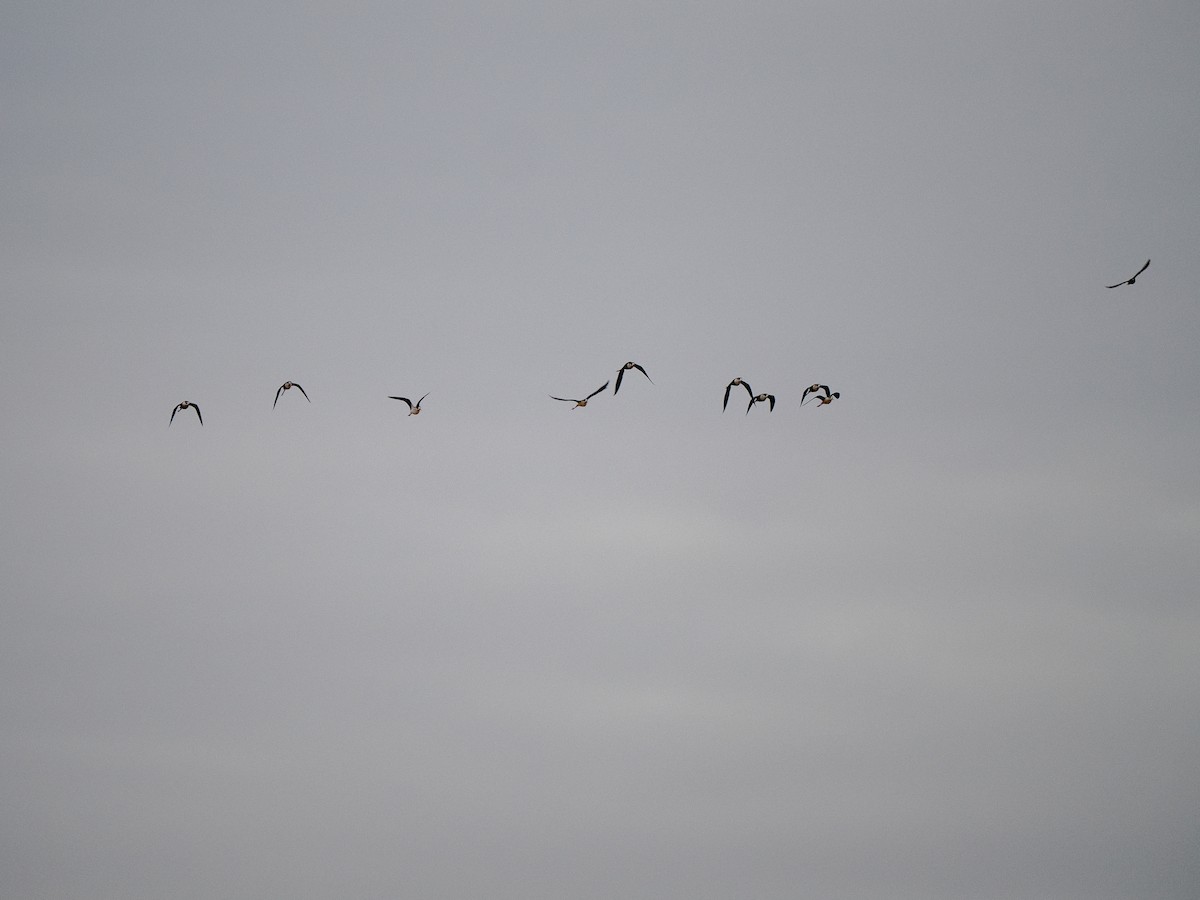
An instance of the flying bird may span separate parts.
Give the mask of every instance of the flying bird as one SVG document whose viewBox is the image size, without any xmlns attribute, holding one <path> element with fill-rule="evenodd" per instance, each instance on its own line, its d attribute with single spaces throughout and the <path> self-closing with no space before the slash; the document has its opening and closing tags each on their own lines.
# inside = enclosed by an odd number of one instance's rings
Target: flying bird
<svg viewBox="0 0 1200 900">
<path fill-rule="evenodd" d="M 829 387 L 825 385 L 815 385 L 811 388 L 805 390 L 805 396 L 811 390 L 815 391 L 813 396 L 818 401 L 818 405 L 828 405 L 835 399 L 840 398 L 840 392 L 830 392 Z M 818 391 L 825 390 L 825 396 L 822 397 Z M 804 404 L 804 400 L 802 396 L 802 407 Z"/>
<path fill-rule="evenodd" d="M 635 362 L 629 361 L 622 366 L 618 371 L 616 381 L 614 388 L 614 397 L 620 388 L 624 372 L 632 369 L 636 369 L 644 375 L 653 383 L 643 367 Z"/>
<path fill-rule="evenodd" d="M 397 396 L 389 396 L 389 399 L 394 399 L 403 401 L 409 406 L 410 410 L 409 416 L 421 414 L 421 404 L 428 395 L 428 391 L 427 394 L 422 396 L 415 405 L 408 398 Z"/>
<path fill-rule="evenodd" d="M 1132 277 L 1125 281 L 1119 282 L 1117 284 L 1105 286 L 1110 289 L 1126 285 L 1132 285 L 1136 283 L 1136 279 L 1149 267 L 1151 261 L 1148 259 L 1139 271 Z"/>
<path fill-rule="evenodd" d="M 300 391 L 311 404 L 311 401 L 302 387 L 297 383 L 287 381 L 280 386 L 280 387 L 277 391 L 273 405 L 273 409 L 277 403 L 279 398 L 282 393 L 294 387 Z"/>
<path fill-rule="evenodd" d="M 753 398 L 754 394 L 749 384 L 739 377 L 732 380 L 727 386 L 724 393 L 723 413 L 727 407 L 731 389 L 734 386 L 740 386 L 745 387 L 750 397 Z"/>
<path fill-rule="evenodd" d="M 177 412 L 181 410 L 185 410 L 191 408 L 195 409 L 197 415 L 201 425 L 203 425 L 202 415 L 198 405 L 190 401 L 183 401 L 176 406 L 173 410 L 169 422 L 169 428 L 173 421 L 174 417 Z"/>
<path fill-rule="evenodd" d="M 820 406 L 831 402 L 831 398 L 839 397 L 840 393 L 831 393 L 828 385 L 813 384 L 805 389 L 802 395 L 801 405 L 804 405 L 805 400 L 810 392 L 814 394 L 821 402 Z M 820 398 L 819 394 L 820 390 L 825 392 L 825 398 Z"/>
<path fill-rule="evenodd" d="M 549 395 L 552 399 L 565 402 L 571 402 L 575 404 L 574 408 L 586 407 L 590 399 L 608 388 L 610 382 L 606 381 L 601 387 L 594 391 L 585 398 L 581 400 L 566 398 L 562 398 Z"/>
<path fill-rule="evenodd" d="M 769 411 L 773 411 L 775 403 L 775 396 L 767 393 L 761 393 L 756 396 L 752 396 L 748 405 L 746 413 L 747 415 L 755 403 L 764 402 L 769 402 Z"/>
</svg>

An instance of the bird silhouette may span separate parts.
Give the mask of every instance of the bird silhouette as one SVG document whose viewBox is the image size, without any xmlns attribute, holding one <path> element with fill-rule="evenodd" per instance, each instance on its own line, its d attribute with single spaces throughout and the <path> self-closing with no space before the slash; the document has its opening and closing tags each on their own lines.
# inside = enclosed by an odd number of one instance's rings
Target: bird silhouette
<svg viewBox="0 0 1200 900">
<path fill-rule="evenodd" d="M 620 388 L 624 372 L 632 369 L 636 369 L 642 373 L 647 379 L 653 383 L 643 367 L 635 362 L 629 361 L 624 364 L 618 371 L 615 385 L 614 386 L 614 397 Z"/>
<path fill-rule="evenodd" d="M 1136 279 L 1147 269 L 1150 264 L 1151 260 L 1148 259 L 1144 265 L 1138 271 L 1135 275 L 1125 281 L 1119 282 L 1113 285 L 1105 286 L 1110 289 L 1126 285 L 1132 285 L 1136 283 Z"/>
<path fill-rule="evenodd" d="M 767 393 L 762 393 L 755 396 L 752 396 L 748 405 L 746 413 L 747 415 L 755 403 L 765 402 L 769 402 L 769 411 L 773 411 L 775 403 L 775 396 Z"/>
<path fill-rule="evenodd" d="M 304 389 L 297 383 L 287 381 L 280 386 L 280 387 L 277 391 L 273 405 L 273 409 L 277 405 L 280 395 L 284 392 L 294 387 L 298 389 L 311 404 L 311 401 Z"/>
<path fill-rule="evenodd" d="M 169 427 L 172 423 L 176 413 L 181 410 L 185 410 L 189 408 L 194 408 L 195 410 L 201 425 L 203 425 L 202 415 L 199 406 L 193 402 L 189 401 L 184 401 L 176 405 L 172 412 L 169 422 Z"/>
<path fill-rule="evenodd" d="M 389 396 L 389 399 L 395 399 L 405 402 L 410 408 L 409 416 L 421 414 L 421 404 L 428 395 L 428 391 L 427 394 L 422 396 L 415 405 L 408 398 L 397 396 Z"/>
<path fill-rule="evenodd" d="M 727 386 L 724 393 L 723 413 L 727 407 L 731 389 L 734 386 L 741 386 L 745 387 L 750 397 L 753 398 L 754 394 L 749 384 L 741 378 L 737 377 L 732 380 Z"/>
<path fill-rule="evenodd" d="M 590 399 L 608 388 L 610 382 L 606 381 L 601 387 L 594 391 L 582 400 L 567 398 L 556 397 L 552 395 L 548 395 L 553 399 L 565 402 L 571 402 L 575 404 L 573 408 L 579 408 L 586 407 Z"/>
</svg>

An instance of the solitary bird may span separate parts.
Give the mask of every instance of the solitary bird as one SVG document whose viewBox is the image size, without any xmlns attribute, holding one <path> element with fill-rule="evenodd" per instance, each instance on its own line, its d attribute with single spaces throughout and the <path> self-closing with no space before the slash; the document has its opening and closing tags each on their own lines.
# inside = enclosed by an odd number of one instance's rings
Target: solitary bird
<svg viewBox="0 0 1200 900">
<path fill-rule="evenodd" d="M 311 401 L 304 389 L 297 383 L 287 381 L 280 386 L 280 387 L 277 391 L 273 405 L 273 409 L 277 403 L 279 398 L 282 393 L 294 387 L 300 391 L 311 404 Z"/>
<path fill-rule="evenodd" d="M 608 388 L 610 382 L 606 381 L 601 387 L 594 391 L 585 398 L 581 400 L 566 398 L 562 398 L 549 395 L 552 399 L 565 402 L 571 402 L 575 404 L 574 408 L 586 407 L 590 399 Z"/>
<path fill-rule="evenodd" d="M 614 397 L 619 390 L 622 381 L 623 375 L 626 370 L 636 369 L 646 376 L 649 381 L 653 382 L 648 375 L 643 367 L 635 362 L 629 361 L 622 366 L 618 371 L 616 381 L 614 388 Z"/>
<path fill-rule="evenodd" d="M 727 407 L 731 389 L 734 386 L 741 386 L 745 387 L 750 397 L 753 398 L 754 394 L 749 384 L 739 377 L 736 377 L 728 384 L 724 392 L 723 413 Z"/>
<path fill-rule="evenodd" d="M 761 393 L 756 396 L 752 396 L 748 405 L 746 413 L 747 415 L 755 403 L 764 402 L 769 402 L 769 411 L 773 411 L 775 403 L 775 396 L 765 393 Z"/>
<path fill-rule="evenodd" d="M 1110 289 L 1126 285 L 1132 285 L 1136 283 L 1136 279 L 1147 269 L 1150 264 L 1149 258 L 1139 271 L 1132 277 L 1126 281 L 1118 282 L 1117 284 L 1105 286 Z"/>
<path fill-rule="evenodd" d="M 421 414 L 421 404 L 428 395 L 428 391 L 427 394 L 422 396 L 415 405 L 408 398 L 397 396 L 389 396 L 389 399 L 396 399 L 405 402 L 410 408 L 409 416 Z"/>
<path fill-rule="evenodd" d="M 840 393 L 831 393 L 828 385 L 813 384 L 805 389 L 802 395 L 801 405 L 804 405 L 805 400 L 810 392 L 815 394 L 821 402 L 820 406 L 831 402 L 831 398 L 839 397 Z M 825 398 L 820 398 L 819 394 L 820 390 L 825 392 Z"/>
<path fill-rule="evenodd" d="M 176 406 L 173 410 L 169 422 L 169 427 L 173 422 L 174 416 L 178 411 L 190 408 L 196 409 L 195 410 L 201 425 L 203 425 L 202 415 L 198 405 L 189 401 L 183 401 Z"/>
</svg>

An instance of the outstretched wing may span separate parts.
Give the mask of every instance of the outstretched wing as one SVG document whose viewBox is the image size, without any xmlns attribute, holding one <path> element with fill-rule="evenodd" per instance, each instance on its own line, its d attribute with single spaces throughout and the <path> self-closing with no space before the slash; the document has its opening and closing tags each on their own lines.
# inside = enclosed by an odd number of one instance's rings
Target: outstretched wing
<svg viewBox="0 0 1200 900">
<path fill-rule="evenodd" d="M 806 387 L 802 395 L 801 405 L 803 405 L 806 398 L 809 393 L 814 391 L 815 386 Z"/>
<path fill-rule="evenodd" d="M 614 388 L 614 396 L 618 393 L 623 377 L 623 374 L 625 370 L 623 366 L 622 368 L 618 370 L 618 374 Z"/>
<path fill-rule="evenodd" d="M 200 409 L 198 405 L 192 402 L 192 406 L 196 411 L 197 415 L 201 425 L 203 425 L 203 421 Z"/>
<path fill-rule="evenodd" d="M 756 398 L 752 396 L 747 407 L 746 414 L 748 415 L 749 411 L 756 402 Z"/>
<path fill-rule="evenodd" d="M 769 405 L 769 411 L 773 412 L 773 410 L 775 403 L 775 395 L 768 395 Z"/>
<path fill-rule="evenodd" d="M 1151 260 L 1148 259 L 1141 269 L 1135 274 L 1134 278 L 1139 276 L 1149 267 Z"/>
<path fill-rule="evenodd" d="M 429 392 L 428 392 L 420 398 L 415 406 L 419 407 L 423 401 L 429 394 Z"/>
<path fill-rule="evenodd" d="M 176 413 L 182 408 L 182 404 L 178 404 L 173 410 L 170 419 L 169 424 L 169 428 L 173 421 Z"/>
<path fill-rule="evenodd" d="M 747 391 L 749 396 L 753 397 L 754 395 L 751 386 L 747 382 L 743 380 L 742 385 Z"/>
<path fill-rule="evenodd" d="M 733 382 L 730 382 L 727 386 L 724 393 L 723 408 L 723 412 L 726 410 L 731 389 L 733 385 Z"/>
<path fill-rule="evenodd" d="M 606 381 L 601 387 L 594 391 L 585 398 L 585 400 L 589 400 L 593 397 L 607 389 L 610 382 Z"/>
<path fill-rule="evenodd" d="M 398 396 L 389 396 L 389 399 L 395 399 L 400 400 L 404 402 L 410 407 L 410 412 L 413 407 L 413 403 L 407 398 Z"/>
<path fill-rule="evenodd" d="M 648 375 L 645 370 L 640 364 L 634 363 L 634 367 L 642 373 L 652 384 L 653 382 Z"/>
<path fill-rule="evenodd" d="M 284 389 L 282 384 L 277 390 L 277 391 L 273 405 L 273 410 L 277 404 L 279 398 Z"/>
<path fill-rule="evenodd" d="M 311 401 L 307 394 L 301 385 L 297 383 L 293 382 L 293 386 L 300 390 L 305 397 L 307 401 L 311 403 Z"/>
<path fill-rule="evenodd" d="M 552 395 L 548 395 L 552 399 L 565 402 L 570 402 L 577 403 L 578 401 L 573 399 L 556 397 Z"/>
</svg>

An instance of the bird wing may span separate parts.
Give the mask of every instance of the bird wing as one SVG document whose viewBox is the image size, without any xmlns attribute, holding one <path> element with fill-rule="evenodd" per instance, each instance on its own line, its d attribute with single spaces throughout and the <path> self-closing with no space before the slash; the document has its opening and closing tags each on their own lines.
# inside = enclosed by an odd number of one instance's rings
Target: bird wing
<svg viewBox="0 0 1200 900">
<path fill-rule="evenodd" d="M 415 406 L 419 407 L 423 401 L 429 394 L 431 392 L 428 392 L 420 398 Z"/>
<path fill-rule="evenodd" d="M 306 398 L 311 404 L 311 401 L 307 394 L 301 385 L 297 383 L 293 382 L 293 386 L 299 389 Z"/>
<path fill-rule="evenodd" d="M 284 389 L 282 385 L 277 389 L 273 405 L 273 410 L 277 404 L 279 398 Z"/>
<path fill-rule="evenodd" d="M 724 393 L 723 410 L 724 411 L 726 410 L 731 389 L 733 385 L 733 381 L 727 386 Z"/>
<path fill-rule="evenodd" d="M 1149 258 L 1140 270 L 1133 276 L 1135 278 L 1139 276 L 1148 268 L 1150 264 Z"/>
<path fill-rule="evenodd" d="M 179 410 L 182 406 L 182 404 L 179 404 L 173 409 L 169 423 L 169 427 L 173 422 L 174 416 Z"/>
<path fill-rule="evenodd" d="M 813 386 L 808 386 L 810 387 L 806 387 L 802 395 L 801 406 L 803 404 L 809 393 L 813 391 Z"/>
<path fill-rule="evenodd" d="M 605 390 L 606 390 L 610 382 L 606 381 L 602 386 L 588 395 L 585 399 L 588 400 Z"/>
<path fill-rule="evenodd" d="M 618 374 L 614 388 L 614 397 L 619 390 L 620 385 L 622 381 L 624 370 L 623 366 L 622 368 L 618 370 Z"/>
<path fill-rule="evenodd" d="M 201 425 L 203 425 L 203 421 L 200 409 L 197 404 L 193 403 L 192 406 L 196 411 L 199 420 Z"/>
<path fill-rule="evenodd" d="M 400 400 L 404 402 L 409 406 L 410 410 L 413 408 L 413 404 L 408 398 L 397 396 L 389 396 L 389 399 L 395 399 Z"/>
<path fill-rule="evenodd" d="M 775 403 L 775 395 L 768 395 L 769 405 L 769 411 L 773 411 Z"/>
<path fill-rule="evenodd" d="M 642 373 L 647 379 L 653 383 L 645 369 L 641 365 L 634 363 L 634 367 Z"/>
<path fill-rule="evenodd" d="M 743 379 L 742 386 L 746 388 L 749 396 L 753 397 L 754 395 L 750 385 L 745 381 Z"/>
<path fill-rule="evenodd" d="M 751 396 L 749 403 L 747 407 L 746 413 L 748 416 L 748 413 L 756 401 L 756 398 L 753 396 Z"/>
<path fill-rule="evenodd" d="M 552 395 L 548 395 L 552 399 L 565 402 L 571 402 L 575 403 L 580 402 L 573 399 L 556 397 Z"/>
</svg>

